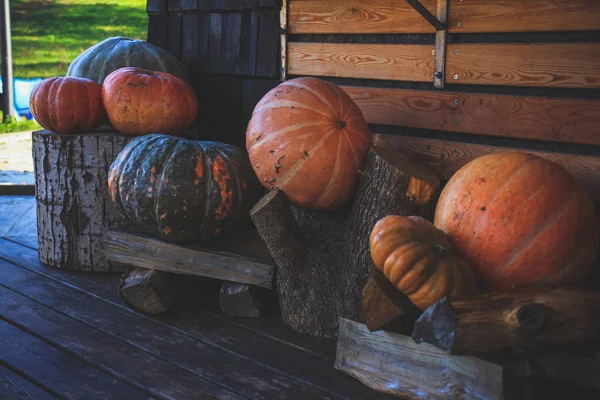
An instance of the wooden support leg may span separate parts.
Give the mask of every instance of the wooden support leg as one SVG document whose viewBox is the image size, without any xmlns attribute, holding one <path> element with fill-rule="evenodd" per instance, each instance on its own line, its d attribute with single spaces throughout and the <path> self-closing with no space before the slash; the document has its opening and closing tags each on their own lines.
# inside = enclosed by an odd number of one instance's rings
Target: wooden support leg
<svg viewBox="0 0 600 400">
<path fill-rule="evenodd" d="M 135 310 L 146 314 L 153 315 L 164 313 L 174 304 L 178 297 L 178 293 L 174 281 L 174 276 L 170 273 L 142 268 L 137 268 L 123 275 L 119 288 L 119 293 L 126 304 Z"/>
</svg>

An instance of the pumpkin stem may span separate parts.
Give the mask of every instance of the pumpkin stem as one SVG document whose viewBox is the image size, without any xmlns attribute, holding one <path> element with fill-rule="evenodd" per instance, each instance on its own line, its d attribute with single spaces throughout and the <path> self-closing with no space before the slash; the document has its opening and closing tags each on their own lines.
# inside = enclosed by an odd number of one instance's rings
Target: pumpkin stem
<svg viewBox="0 0 600 400">
<path fill-rule="evenodd" d="M 346 126 L 346 122 L 344 121 L 338 121 L 338 128 L 340 129 L 344 129 Z"/>
<path fill-rule="evenodd" d="M 445 247 L 438 243 L 433 246 L 433 251 L 437 254 L 441 256 L 445 254 L 447 250 Z"/>
</svg>

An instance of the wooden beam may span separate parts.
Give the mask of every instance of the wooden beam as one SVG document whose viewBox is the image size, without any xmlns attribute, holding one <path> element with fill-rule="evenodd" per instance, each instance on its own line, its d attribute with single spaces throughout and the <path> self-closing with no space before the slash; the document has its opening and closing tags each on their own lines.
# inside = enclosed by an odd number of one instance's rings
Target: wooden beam
<svg viewBox="0 0 600 400">
<path fill-rule="evenodd" d="M 106 230 L 103 241 L 103 252 L 107 259 L 145 268 L 178 274 L 183 274 L 199 276 L 253 285 L 271 289 L 275 266 L 267 264 L 235 254 L 188 247 L 169 243 L 140 234 L 136 234 L 120 230 Z"/>
<path fill-rule="evenodd" d="M 537 43 L 535 44 L 453 44 L 447 46 L 446 83 L 482 85 L 556 87 L 591 88 L 600 88 L 600 43 Z"/>
<path fill-rule="evenodd" d="M 518 346 L 524 348 L 534 348 L 541 345 L 577 343 L 600 339 L 600 292 L 574 288 L 553 288 L 546 287 L 518 289 L 504 292 L 488 293 L 476 296 L 457 296 L 449 299 L 445 298 L 428 308 L 420 317 L 415 324 L 412 336 L 417 343 L 427 342 L 451 354 L 480 354 L 493 353 Z"/>
<path fill-rule="evenodd" d="M 347 33 L 351 34 L 380 33 L 434 33 L 435 29 L 425 20 L 409 5 L 401 0 L 372 0 L 360 2 L 343 0 L 289 0 L 290 7 L 288 32 L 292 34 L 324 34 Z M 436 9 L 436 0 L 421 0 L 422 4 L 434 15 Z"/>
<path fill-rule="evenodd" d="M 434 71 L 434 45 L 406 45 L 384 44 L 318 43 L 288 42 L 288 75 L 306 75 L 391 80 L 414 81 L 430 82 Z"/>
<path fill-rule="evenodd" d="M 525 1 L 455 0 L 450 0 L 449 28 L 451 33 L 526 32 L 587 31 L 600 30 L 600 2 L 596 0 L 529 0 Z"/>
<path fill-rule="evenodd" d="M 290 6 L 288 0 L 282 0 L 279 19 L 280 27 L 284 32 L 280 36 L 280 55 L 281 59 L 280 72 L 280 81 L 285 81 L 287 74 L 287 61 L 288 51 L 287 47 L 288 37 L 288 31 L 291 27 L 290 25 L 288 28 L 288 8 L 292 6 Z"/>
<path fill-rule="evenodd" d="M 397 89 L 343 86 L 343 88 L 359 106 L 369 123 L 475 134 L 561 142 L 600 145 L 600 99 L 574 99 L 467 93 L 441 91 L 437 92 Z"/>
<path fill-rule="evenodd" d="M 409 158 L 430 168 L 443 180 L 448 180 L 459 169 L 467 163 L 477 157 L 499 151 L 519 151 L 532 153 L 555 162 L 563 167 L 573 175 L 587 190 L 595 201 L 600 202 L 600 157 L 560 153 L 547 152 L 474 144 L 404 136 L 374 134 L 374 145 L 403 151 Z"/>
<path fill-rule="evenodd" d="M 365 325 L 345 319 L 340 319 L 340 325 L 335 364 L 335 368 L 357 379 L 370 388 L 385 393 L 408 399 L 481 399 L 498 400 L 508 398 L 506 391 L 507 382 L 501 366 L 470 356 L 451 356 L 433 346 L 426 344 L 417 344 L 408 336 L 382 331 L 370 333 Z"/>
<path fill-rule="evenodd" d="M 444 87 L 445 77 L 445 72 L 447 44 L 447 28 L 445 27 L 447 23 L 448 5 L 448 0 L 438 0 L 437 5 L 437 19 L 444 25 L 444 29 L 439 29 L 436 31 L 435 46 L 434 77 L 433 84 L 436 89 L 441 89 Z"/>
</svg>

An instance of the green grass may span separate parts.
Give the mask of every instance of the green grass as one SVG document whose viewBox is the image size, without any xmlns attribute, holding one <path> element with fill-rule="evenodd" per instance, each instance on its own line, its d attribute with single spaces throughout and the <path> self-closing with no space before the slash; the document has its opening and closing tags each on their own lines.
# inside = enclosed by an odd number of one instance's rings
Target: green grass
<svg viewBox="0 0 600 400">
<path fill-rule="evenodd" d="M 27 131 L 31 131 L 41 129 L 39 125 L 33 121 L 23 119 L 19 121 L 13 118 L 9 118 L 8 122 L 0 123 L 0 134 L 5 133 L 20 132 Z M 0 121 L 2 121 L 2 112 L 0 112 Z"/>
<path fill-rule="evenodd" d="M 145 40 L 147 36 L 148 19 L 145 8 L 147 0 L 11 0 L 13 68 L 15 78 L 42 78 L 65 75 L 70 62 L 84 50 L 108 37 L 121 36 Z"/>
</svg>

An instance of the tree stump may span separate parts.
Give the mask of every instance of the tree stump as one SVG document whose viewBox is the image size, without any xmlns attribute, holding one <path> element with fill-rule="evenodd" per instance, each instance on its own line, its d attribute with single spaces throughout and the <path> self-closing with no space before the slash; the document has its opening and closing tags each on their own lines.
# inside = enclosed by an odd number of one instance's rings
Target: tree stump
<svg viewBox="0 0 600 400">
<path fill-rule="evenodd" d="M 363 288 L 373 267 L 370 255 L 369 236 L 373 227 L 378 220 L 390 214 L 407 215 L 422 215 L 438 194 L 440 181 L 430 170 L 412 162 L 400 153 L 378 148 L 370 151 L 364 169 L 361 173 L 354 202 L 334 212 L 322 213 L 292 207 L 282 192 L 274 190 L 260 200 L 250 213 L 256 227 L 278 268 L 276 274 L 276 284 L 283 320 L 298 331 L 312 335 L 331 338 L 336 336 L 340 317 L 360 321 Z"/>
<path fill-rule="evenodd" d="M 122 271 L 130 268 L 124 264 L 108 261 L 100 250 L 104 230 L 110 227 L 125 226 L 112 203 L 107 186 L 107 176 L 110 165 L 131 138 L 114 132 L 106 128 L 94 133 L 75 135 L 63 135 L 45 130 L 32 132 L 32 147 L 36 180 L 36 194 L 39 256 L 41 262 L 52 267 L 99 272 Z"/>
</svg>

